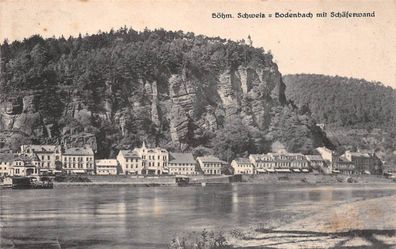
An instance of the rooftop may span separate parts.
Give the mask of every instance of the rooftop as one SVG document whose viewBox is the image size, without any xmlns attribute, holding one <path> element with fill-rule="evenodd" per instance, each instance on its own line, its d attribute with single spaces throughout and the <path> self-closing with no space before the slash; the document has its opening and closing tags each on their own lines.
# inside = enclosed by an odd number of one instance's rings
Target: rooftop
<svg viewBox="0 0 396 249">
<path fill-rule="evenodd" d="M 244 158 L 238 158 L 233 160 L 235 161 L 235 162 L 239 164 L 250 164 L 252 163 L 248 160 L 250 159 Z"/>
<path fill-rule="evenodd" d="M 319 155 L 306 155 L 305 158 L 306 156 L 307 160 L 312 161 L 321 161 L 324 159 Z"/>
<path fill-rule="evenodd" d="M 59 145 L 23 145 L 22 144 L 21 149 L 23 152 L 26 151 L 27 148 L 29 148 L 35 152 L 55 152 L 55 151 L 57 148 L 57 146 L 60 150 Z"/>
<path fill-rule="evenodd" d="M 94 153 L 91 147 L 74 147 L 66 149 L 65 150 L 64 155 L 86 155 L 93 156 L 94 154 Z"/>
<path fill-rule="evenodd" d="M 198 159 L 204 163 L 210 163 L 208 162 L 215 163 L 220 163 L 224 164 L 227 163 L 214 156 L 211 155 L 207 156 L 197 157 L 197 161 Z"/>
<path fill-rule="evenodd" d="M 120 153 L 126 158 L 135 158 L 139 157 L 140 159 L 140 155 L 135 151 L 129 150 L 120 150 Z"/>
<path fill-rule="evenodd" d="M 34 161 L 39 161 L 39 160 L 36 155 L 32 156 L 31 156 L 24 154 L 20 154 L 16 156 L 13 161 L 22 161 L 28 164 L 31 164 L 33 160 Z M 18 166 L 17 164 L 16 166 Z"/>
<path fill-rule="evenodd" d="M 182 163 L 195 164 L 196 162 L 192 154 L 193 153 L 170 153 L 169 159 L 169 163 Z"/>
</svg>

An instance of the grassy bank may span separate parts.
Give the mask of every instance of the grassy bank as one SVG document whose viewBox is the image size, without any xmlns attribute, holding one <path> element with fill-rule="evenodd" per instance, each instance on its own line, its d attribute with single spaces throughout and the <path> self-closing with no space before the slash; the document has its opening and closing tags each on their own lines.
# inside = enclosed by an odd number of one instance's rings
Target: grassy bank
<svg viewBox="0 0 396 249">
<path fill-rule="evenodd" d="M 311 173 L 303 174 L 289 174 L 286 173 L 282 174 L 272 174 L 250 175 L 252 176 L 244 175 L 241 180 L 246 183 L 257 183 L 261 184 L 265 183 L 270 184 L 280 184 L 284 183 L 301 184 L 327 184 L 350 183 L 357 183 L 366 184 L 377 183 L 381 184 L 390 183 L 396 183 L 393 179 L 388 179 L 380 175 L 350 175 L 352 176 L 345 175 L 316 175 Z"/>
<path fill-rule="evenodd" d="M 362 200 L 336 205 L 329 208 L 314 211 L 313 214 L 300 219 L 282 224 L 274 228 L 260 227 L 253 229 L 249 229 L 241 230 L 237 236 L 233 233 L 228 233 L 227 242 L 237 248 L 396 248 L 396 216 L 394 210 L 396 210 L 396 196 L 389 196 L 366 200 Z"/>
</svg>

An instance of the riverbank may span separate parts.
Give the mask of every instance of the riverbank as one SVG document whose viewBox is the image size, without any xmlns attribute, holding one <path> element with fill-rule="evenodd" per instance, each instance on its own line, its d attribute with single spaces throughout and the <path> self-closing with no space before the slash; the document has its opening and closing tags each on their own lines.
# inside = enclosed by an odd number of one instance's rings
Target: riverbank
<svg viewBox="0 0 396 249">
<path fill-rule="evenodd" d="M 360 200 L 342 204 L 334 204 L 330 207 L 320 208 L 312 207 L 310 214 L 300 218 L 292 217 L 290 222 L 282 222 L 275 226 L 266 225 L 252 229 L 244 229 L 228 232 L 226 236 L 227 242 L 235 248 L 341 248 L 396 248 L 396 215 L 394 210 L 396 210 L 396 195 L 391 196 L 383 197 L 366 200 Z"/>
<path fill-rule="evenodd" d="M 381 175 L 325 175 L 309 173 L 295 174 L 289 174 L 286 173 L 282 174 L 275 174 L 247 175 L 242 176 L 242 182 L 253 184 L 280 184 L 284 183 L 293 184 L 341 184 L 345 183 L 376 184 L 374 183 L 383 184 L 392 183 L 396 184 L 396 181 L 393 179 L 389 179 Z"/>
<path fill-rule="evenodd" d="M 383 185 L 385 184 L 396 185 L 396 181 L 392 179 L 388 179 L 382 176 L 370 175 L 354 175 L 350 176 L 342 175 L 317 175 L 309 173 L 310 174 L 289 174 L 284 174 L 245 175 L 240 178 L 232 176 L 204 176 L 200 175 L 194 176 L 190 176 L 190 185 L 199 185 L 203 183 L 208 184 L 256 184 L 279 185 L 301 185 L 305 186 L 316 185 L 354 185 L 374 184 Z M 83 186 L 96 185 L 118 185 L 154 187 L 161 186 L 169 186 L 173 187 L 177 185 L 175 176 L 123 176 L 120 175 L 116 176 L 85 176 L 83 181 L 70 181 L 54 182 L 54 187 L 59 187 L 71 185 Z"/>
</svg>

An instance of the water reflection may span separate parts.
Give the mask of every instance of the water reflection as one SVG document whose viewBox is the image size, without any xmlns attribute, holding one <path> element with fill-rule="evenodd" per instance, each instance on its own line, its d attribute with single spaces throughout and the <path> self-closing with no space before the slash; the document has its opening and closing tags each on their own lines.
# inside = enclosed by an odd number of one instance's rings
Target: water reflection
<svg viewBox="0 0 396 249">
<path fill-rule="evenodd" d="M 173 187 L 165 188 L 109 187 L 75 187 L 57 188 L 53 190 L 41 190 L 23 191 L 7 190 L 2 192 L 0 220 L 3 226 L 1 237 L 6 238 L 36 238 L 49 240 L 54 239 L 63 242 L 62 248 L 115 248 L 153 248 L 164 247 L 172 236 L 178 232 L 187 231 L 218 228 L 231 228 L 237 226 L 246 226 L 255 225 L 284 217 L 290 214 L 307 212 L 312 205 L 321 205 L 325 206 L 333 203 L 352 199 L 369 198 L 392 194 L 396 194 L 396 189 L 381 190 L 373 189 L 346 189 L 329 187 L 311 188 L 293 186 L 241 185 L 209 185 L 205 187 L 189 187 L 181 188 Z"/>
</svg>

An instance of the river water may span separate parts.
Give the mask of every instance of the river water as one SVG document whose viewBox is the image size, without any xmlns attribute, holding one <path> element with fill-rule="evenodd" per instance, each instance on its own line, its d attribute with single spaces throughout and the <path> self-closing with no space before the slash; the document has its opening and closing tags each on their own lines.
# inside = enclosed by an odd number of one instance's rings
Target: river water
<svg viewBox="0 0 396 249">
<path fill-rule="evenodd" d="M 0 225 L 1 233 L 1 248 L 13 247 L 32 248 L 71 248 L 166 248 L 171 238 L 182 232 L 223 229 L 228 230 L 239 227 L 246 227 L 284 222 L 291 217 L 305 216 L 315 210 L 339 203 L 362 199 L 366 199 L 396 194 L 396 187 L 379 187 L 369 185 L 303 186 L 274 186 L 255 184 L 226 184 L 224 185 L 209 185 L 205 187 L 139 187 L 117 186 L 73 186 L 61 187 L 50 190 L 1 190 L 1 201 Z"/>
</svg>

